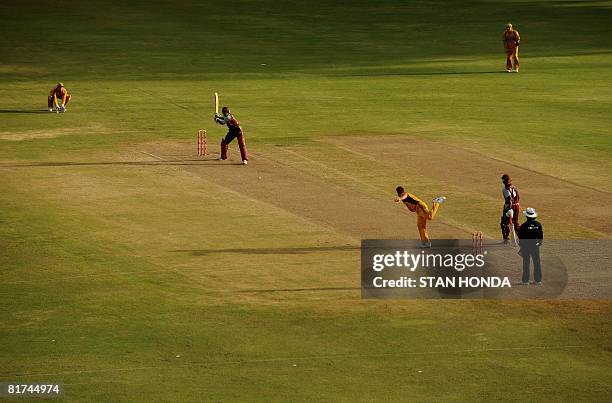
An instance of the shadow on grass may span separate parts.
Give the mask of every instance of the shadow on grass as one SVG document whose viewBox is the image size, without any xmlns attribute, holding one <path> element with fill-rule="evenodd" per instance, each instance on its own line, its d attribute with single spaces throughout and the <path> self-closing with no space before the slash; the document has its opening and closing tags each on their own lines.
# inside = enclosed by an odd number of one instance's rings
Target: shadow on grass
<svg viewBox="0 0 612 403">
<path fill-rule="evenodd" d="M 174 161 L 120 161 L 98 162 L 44 162 L 15 164 L 0 164 L 0 167 L 20 168 L 43 167 L 50 167 L 93 166 L 157 166 L 174 165 L 178 166 L 183 165 L 188 166 L 192 165 L 197 166 L 208 167 L 230 165 L 244 165 L 240 162 L 230 163 L 224 162 L 220 162 L 214 158 L 209 160 L 196 160 Z"/>
<path fill-rule="evenodd" d="M 4 109 L 0 109 L 0 114 L 32 114 L 51 113 L 46 109 L 40 109 L 22 110 Z"/>
<path fill-rule="evenodd" d="M 259 255 L 260 254 L 306 254 L 319 252 L 336 251 L 341 251 L 360 250 L 360 246 L 346 245 L 341 245 L 337 246 L 302 247 L 274 248 L 238 248 L 216 249 L 174 250 L 169 252 L 188 253 L 194 256 L 205 256 L 213 254 L 224 253 L 255 254 Z"/>
<path fill-rule="evenodd" d="M 345 77 L 364 77 L 387 76 L 427 76 L 450 75 L 469 75 L 492 74 L 509 74 L 504 70 L 498 70 L 494 71 L 472 71 L 450 72 L 382 72 L 360 73 L 348 73 L 344 74 L 340 73 L 336 74 L 331 74 L 331 76 L 338 77 L 338 76 Z"/>
<path fill-rule="evenodd" d="M 361 290 L 361 287 L 321 287 L 317 288 L 298 288 L 270 289 L 254 289 L 240 290 L 236 293 L 263 293 L 286 292 L 306 292 L 329 291 L 350 291 Z"/>
</svg>

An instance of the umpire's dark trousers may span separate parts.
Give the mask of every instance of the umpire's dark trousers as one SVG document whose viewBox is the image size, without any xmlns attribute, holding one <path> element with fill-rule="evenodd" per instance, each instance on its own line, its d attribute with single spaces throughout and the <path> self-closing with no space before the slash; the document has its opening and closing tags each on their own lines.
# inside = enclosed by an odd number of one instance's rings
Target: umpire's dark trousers
<svg viewBox="0 0 612 403">
<path fill-rule="evenodd" d="M 523 246 L 521 249 L 523 261 L 523 267 L 522 282 L 525 283 L 529 282 L 530 278 L 530 260 L 534 261 L 533 262 L 534 270 L 534 282 L 541 282 L 542 278 L 541 268 L 541 264 L 539 246 L 533 245 Z"/>
</svg>

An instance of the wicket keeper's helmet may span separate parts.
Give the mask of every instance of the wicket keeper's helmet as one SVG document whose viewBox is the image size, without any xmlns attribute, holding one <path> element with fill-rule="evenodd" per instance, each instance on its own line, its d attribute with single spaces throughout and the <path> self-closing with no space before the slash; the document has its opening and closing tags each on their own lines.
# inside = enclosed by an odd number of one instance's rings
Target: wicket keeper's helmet
<svg viewBox="0 0 612 403">
<path fill-rule="evenodd" d="M 62 82 L 58 82 L 57 87 L 64 87 L 64 84 Z"/>
</svg>

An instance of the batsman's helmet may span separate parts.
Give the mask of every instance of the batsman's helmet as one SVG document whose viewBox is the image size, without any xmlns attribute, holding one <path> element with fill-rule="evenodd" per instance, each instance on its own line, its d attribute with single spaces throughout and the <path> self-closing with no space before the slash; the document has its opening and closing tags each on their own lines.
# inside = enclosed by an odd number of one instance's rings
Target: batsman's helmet
<svg viewBox="0 0 612 403">
<path fill-rule="evenodd" d="M 510 183 L 512 182 L 512 178 L 507 174 L 503 174 L 501 178 L 504 183 Z"/>
<path fill-rule="evenodd" d="M 230 112 L 229 108 L 227 106 L 223 106 L 225 107 L 222 107 L 222 114 L 225 115 L 229 114 Z"/>
</svg>

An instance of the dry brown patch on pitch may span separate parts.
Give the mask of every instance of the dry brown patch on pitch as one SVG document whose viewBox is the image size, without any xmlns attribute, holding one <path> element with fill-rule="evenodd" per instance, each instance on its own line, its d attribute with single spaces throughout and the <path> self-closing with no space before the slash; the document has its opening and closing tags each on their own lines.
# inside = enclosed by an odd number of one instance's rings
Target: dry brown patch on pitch
<svg viewBox="0 0 612 403">
<path fill-rule="evenodd" d="M 507 172 L 512 175 L 521 193 L 522 207 L 532 206 L 538 209 L 547 225 L 549 238 L 609 238 L 612 234 L 612 213 L 608 208 L 612 201 L 612 194 L 492 158 L 449 144 L 396 135 L 370 135 L 365 136 L 328 136 L 315 143 L 275 146 L 270 145 L 253 147 L 252 162 L 246 167 L 240 166 L 236 146 L 232 147 L 233 162 L 216 161 L 217 153 L 202 160 L 195 156 L 195 146 L 192 142 L 151 144 L 145 148 L 162 160 L 172 161 L 193 173 L 259 201 L 266 202 L 323 225 L 327 225 L 359 239 L 370 237 L 383 238 L 416 238 L 414 215 L 409 215 L 399 206 L 391 202 L 396 184 L 404 184 L 426 201 L 440 193 L 450 197 L 430 226 L 433 237 L 466 237 L 472 229 L 484 230 L 488 237 L 499 238 L 499 219 L 502 204 L 500 175 Z"/>
<path fill-rule="evenodd" d="M 324 163 L 326 161 L 314 161 L 317 172 L 307 170 L 288 161 L 299 159 L 301 154 L 292 147 L 258 147 L 248 166 L 242 166 L 237 158 L 237 151 L 234 144 L 234 161 L 216 161 L 217 154 L 199 160 L 195 157 L 189 157 L 195 150 L 192 144 L 176 144 L 159 146 L 149 148 L 150 154 L 169 161 L 183 161 L 183 169 L 226 188 L 231 189 L 252 199 L 270 204 L 319 224 L 352 236 L 357 240 L 368 238 L 414 238 L 418 236 L 413 215 L 392 202 L 393 194 L 382 192 L 375 195 L 371 192 L 360 192 L 355 190 L 354 186 L 365 187 L 369 185 L 358 178 L 344 177 L 344 183 L 332 180 L 330 176 L 337 177 L 342 173 Z M 438 237 L 451 237 L 466 236 L 466 231 L 446 222 L 441 218 L 431 222 L 430 231 Z"/>
</svg>

